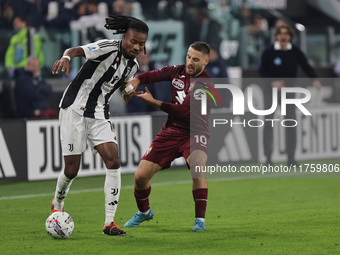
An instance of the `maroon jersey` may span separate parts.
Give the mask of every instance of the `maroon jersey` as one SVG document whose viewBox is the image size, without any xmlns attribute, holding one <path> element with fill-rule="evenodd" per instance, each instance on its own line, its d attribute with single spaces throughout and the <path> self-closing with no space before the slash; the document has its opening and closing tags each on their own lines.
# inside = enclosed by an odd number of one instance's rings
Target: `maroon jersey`
<svg viewBox="0 0 340 255">
<path fill-rule="evenodd" d="M 210 112 L 212 105 L 212 100 L 209 98 L 207 98 L 207 115 L 201 115 L 201 101 L 195 97 L 195 91 L 200 88 L 205 88 L 204 83 L 200 83 L 194 86 L 189 92 L 185 98 L 183 103 L 180 106 L 179 104 L 165 103 L 163 102 L 160 109 L 165 112 L 169 114 L 171 117 L 182 120 L 181 123 L 185 128 L 180 129 L 186 133 L 191 133 L 191 137 L 197 134 L 204 135 L 208 138 L 210 136 L 209 127 L 209 122 Z"/>
<path fill-rule="evenodd" d="M 157 70 L 146 72 L 136 75 L 136 78 L 140 79 L 140 84 L 149 84 L 162 81 L 171 81 L 171 103 L 162 103 L 161 109 L 169 114 L 167 121 L 163 127 L 163 129 L 169 127 L 178 129 L 185 133 L 190 134 L 190 96 L 187 97 L 190 87 L 190 82 L 201 78 L 211 78 L 205 70 L 198 76 L 194 78 L 191 77 L 185 73 L 185 65 L 180 65 L 178 66 L 167 66 Z M 192 128 L 194 128 L 200 126 L 195 124 Z M 208 125 L 207 120 L 203 121 Z M 207 133 L 209 129 L 206 127 Z M 184 106 L 182 104 L 185 102 Z"/>
</svg>

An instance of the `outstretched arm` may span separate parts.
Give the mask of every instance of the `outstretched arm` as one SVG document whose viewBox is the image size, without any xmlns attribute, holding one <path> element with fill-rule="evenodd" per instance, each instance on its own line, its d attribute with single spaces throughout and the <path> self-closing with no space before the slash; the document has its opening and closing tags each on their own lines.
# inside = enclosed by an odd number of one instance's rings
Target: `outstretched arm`
<svg viewBox="0 0 340 255">
<path fill-rule="evenodd" d="M 187 95 L 187 96 L 182 104 L 179 104 L 167 103 L 154 99 L 147 87 L 145 87 L 145 93 L 139 92 L 140 93 L 134 92 L 133 95 L 141 99 L 146 103 L 163 111 L 169 114 L 170 115 L 182 118 L 183 117 L 190 113 L 190 102 L 189 100 L 190 96 L 191 95 Z"/>
<path fill-rule="evenodd" d="M 159 109 L 161 108 L 162 102 L 162 101 L 157 100 L 153 98 L 152 94 L 150 92 L 146 86 L 145 88 L 145 92 L 143 93 L 137 93 L 136 91 L 134 95 L 138 98 L 140 98 L 143 102 Z"/>
<path fill-rule="evenodd" d="M 84 50 L 80 47 L 73 47 L 75 48 L 70 48 L 64 51 L 62 58 L 61 58 L 55 62 L 52 68 L 52 72 L 53 74 L 57 74 L 60 72 L 58 71 L 66 72 L 64 73 L 68 76 L 69 74 L 70 66 L 69 64 L 72 58 L 73 59 L 75 57 L 80 57 L 78 56 L 85 57 L 85 55 Z"/>
</svg>

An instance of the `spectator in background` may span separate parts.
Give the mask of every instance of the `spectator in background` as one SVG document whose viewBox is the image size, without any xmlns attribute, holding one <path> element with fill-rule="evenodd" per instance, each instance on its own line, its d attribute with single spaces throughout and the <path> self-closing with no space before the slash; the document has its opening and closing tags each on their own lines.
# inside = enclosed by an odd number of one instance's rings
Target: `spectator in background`
<svg viewBox="0 0 340 255">
<path fill-rule="evenodd" d="M 26 66 L 28 57 L 32 55 L 37 57 L 40 62 L 40 67 L 42 67 L 44 63 L 44 57 L 42 49 L 42 44 L 40 38 L 37 34 L 32 35 L 27 24 L 26 18 L 23 16 L 16 16 L 13 21 L 13 26 L 17 33 L 11 37 L 9 46 L 6 52 L 5 57 L 5 66 L 8 72 L 9 77 L 13 77 L 15 69 L 21 68 Z"/>
<path fill-rule="evenodd" d="M 91 15 L 96 14 L 94 15 L 98 14 L 98 8 L 99 0 L 88 0 L 87 5 L 87 15 Z"/>
<path fill-rule="evenodd" d="M 277 19 L 275 22 L 274 27 L 276 29 L 282 26 L 288 26 L 288 24 L 285 20 L 281 19 Z"/>
<path fill-rule="evenodd" d="M 60 10 L 58 15 L 56 18 L 49 20 L 45 22 L 45 26 L 48 28 L 69 29 L 70 27 L 70 22 L 74 20 L 76 20 L 83 16 L 87 14 L 87 3 L 85 2 L 80 1 L 71 8 L 64 8 Z"/>
<path fill-rule="evenodd" d="M 13 9 L 11 5 L 5 3 L 1 3 L 0 8 L 1 8 L 0 19 L 0 28 L 10 29 L 12 25 L 12 21 L 14 14 Z"/>
<path fill-rule="evenodd" d="M 249 66 L 255 69 L 259 66 L 260 60 L 259 52 L 262 52 L 270 42 L 270 37 L 268 31 L 268 24 L 267 20 L 260 15 L 258 14 L 254 14 L 252 18 L 252 23 L 248 25 L 249 36 L 247 40 L 247 50 L 248 56 Z"/>
<path fill-rule="evenodd" d="M 212 45 L 210 47 L 209 62 L 206 66 L 205 69 L 209 75 L 213 78 L 224 78 L 225 82 L 228 78 L 227 69 L 227 67 L 223 60 L 220 58 L 218 48 Z M 229 107 L 232 96 L 230 92 L 226 91 L 220 94 L 220 95 L 223 106 L 223 107 Z"/>
<path fill-rule="evenodd" d="M 131 15 L 132 12 L 131 7 L 131 3 L 129 3 L 124 0 L 115 0 L 112 4 L 112 14 L 117 15 L 115 14 L 127 15 Z"/>
<path fill-rule="evenodd" d="M 38 29 L 43 23 L 44 17 L 44 7 L 47 2 L 53 0 L 3 0 L 0 2 L 4 2 L 6 7 L 6 9 L 9 5 L 12 10 L 14 17 L 19 16 L 25 16 L 27 20 L 27 24 L 31 27 L 34 27 Z"/>
<path fill-rule="evenodd" d="M 126 105 L 128 113 L 147 112 L 154 110 L 153 107 L 147 104 L 135 97 L 134 97 L 130 99 L 128 104 Z M 154 70 L 154 66 L 152 62 L 151 64 L 150 61 L 149 57 L 150 53 L 146 51 L 146 54 L 139 54 L 136 59 L 137 59 L 139 66 L 138 72 L 136 74 L 142 73 L 147 71 Z M 143 91 L 144 93 L 146 85 L 142 86 L 140 86 L 135 90 L 138 91 Z M 150 86 L 149 90 L 153 91 L 152 85 L 147 85 Z"/>
<path fill-rule="evenodd" d="M 50 85 L 46 83 L 46 82 L 41 75 L 40 70 L 39 63 L 39 59 L 35 57 L 29 57 L 27 61 L 26 67 L 17 71 L 17 75 L 14 92 L 15 92 L 15 99 L 17 107 L 18 112 L 20 117 L 31 118 L 58 118 L 58 113 L 54 110 L 49 108 L 48 99 L 52 92 L 52 89 Z"/>
<path fill-rule="evenodd" d="M 206 67 L 205 69 L 212 78 L 228 78 L 227 69 L 227 67 L 223 60 L 220 58 L 218 49 L 216 47 L 211 45 L 210 50 L 209 58 L 209 62 Z"/>
<path fill-rule="evenodd" d="M 304 53 L 296 46 L 291 43 L 293 36 L 293 30 L 288 26 L 283 25 L 277 28 L 275 36 L 276 36 L 276 41 L 265 49 L 262 55 L 260 70 L 260 75 L 265 78 L 265 87 L 263 88 L 265 109 L 270 109 L 272 105 L 272 88 L 277 88 L 280 93 L 282 87 L 291 87 L 295 85 L 291 78 L 296 78 L 299 65 L 302 68 L 308 77 L 317 78 L 317 75 L 315 71 L 310 65 Z M 286 130 L 286 150 L 288 158 L 288 165 L 296 166 L 298 164 L 295 159 L 295 155 L 297 135 L 296 127 L 288 127 Z M 272 165 L 271 155 L 273 150 L 273 127 L 271 121 L 265 121 L 263 137 L 264 151 L 268 165 Z M 287 112 L 284 118 L 296 120 L 295 105 L 291 104 L 287 104 Z M 322 87 L 321 83 L 316 79 L 314 79 L 313 84 L 317 89 L 321 89 Z M 295 98 L 295 93 L 288 93 L 286 98 Z M 266 120 L 274 119 L 274 113 L 266 116 Z"/>
</svg>

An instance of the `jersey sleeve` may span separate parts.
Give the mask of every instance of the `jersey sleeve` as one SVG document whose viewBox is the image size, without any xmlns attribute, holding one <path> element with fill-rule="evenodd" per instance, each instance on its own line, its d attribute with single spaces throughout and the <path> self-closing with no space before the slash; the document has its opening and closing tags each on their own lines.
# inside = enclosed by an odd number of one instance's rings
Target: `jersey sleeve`
<svg viewBox="0 0 340 255">
<path fill-rule="evenodd" d="M 167 103 L 163 102 L 161 105 L 160 109 L 165 112 L 172 116 L 182 118 L 189 114 L 190 114 L 190 92 L 185 98 L 182 104 Z"/>
<path fill-rule="evenodd" d="M 99 62 L 101 60 L 97 60 L 97 58 L 113 51 L 118 51 L 119 49 L 119 41 L 109 40 L 105 39 L 96 42 L 81 46 L 80 47 L 84 50 L 85 56 L 88 59 L 93 61 L 97 61 Z"/>
<path fill-rule="evenodd" d="M 172 75 L 175 73 L 175 66 L 166 66 L 160 69 L 146 72 L 136 75 L 136 79 L 137 77 L 140 81 L 140 84 L 149 84 L 157 82 L 165 81 L 169 81 L 172 79 Z"/>
</svg>

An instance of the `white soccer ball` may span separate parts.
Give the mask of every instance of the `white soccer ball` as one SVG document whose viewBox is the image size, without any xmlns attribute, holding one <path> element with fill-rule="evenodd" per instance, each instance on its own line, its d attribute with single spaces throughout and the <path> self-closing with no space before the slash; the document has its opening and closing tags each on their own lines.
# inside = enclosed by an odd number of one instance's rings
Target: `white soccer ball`
<svg viewBox="0 0 340 255">
<path fill-rule="evenodd" d="M 72 233 L 74 229 L 74 222 L 72 218 L 69 214 L 65 212 L 58 211 L 53 213 L 47 218 L 45 225 L 46 229 L 46 230 L 49 235 L 54 238 L 60 239 L 64 239 L 70 236 Z"/>
</svg>

